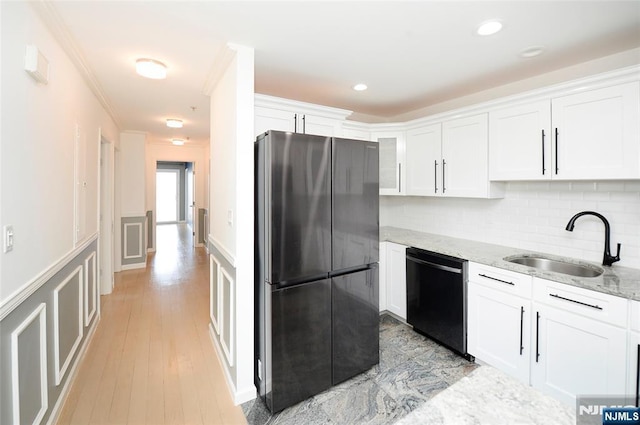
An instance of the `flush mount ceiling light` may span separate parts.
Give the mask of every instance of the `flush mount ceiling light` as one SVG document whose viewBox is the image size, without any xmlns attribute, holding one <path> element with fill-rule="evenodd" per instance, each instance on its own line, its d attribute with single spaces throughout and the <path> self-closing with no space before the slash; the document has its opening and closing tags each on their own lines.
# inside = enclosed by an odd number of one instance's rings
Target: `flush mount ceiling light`
<svg viewBox="0 0 640 425">
<path fill-rule="evenodd" d="M 503 27 L 502 23 L 498 20 L 490 20 L 484 22 L 478 26 L 476 32 L 478 35 L 485 36 L 494 34 L 500 31 Z"/>
<path fill-rule="evenodd" d="M 363 91 L 368 89 L 367 85 L 363 83 L 359 83 L 355 85 L 354 84 L 353 89 L 356 91 Z"/>
<path fill-rule="evenodd" d="M 172 144 L 177 146 L 181 146 L 185 144 L 184 140 L 180 139 L 172 139 Z"/>
<path fill-rule="evenodd" d="M 140 75 L 152 79 L 165 79 L 166 77 L 167 66 L 161 62 L 152 59 L 144 58 L 140 59 L 136 60 L 136 72 Z"/>
<path fill-rule="evenodd" d="M 544 47 L 540 46 L 530 46 L 530 47 L 523 49 L 519 54 L 520 57 L 525 58 L 531 58 L 539 55 L 543 53 L 544 49 Z"/>
<path fill-rule="evenodd" d="M 166 122 L 166 126 L 172 128 L 182 128 L 183 126 L 183 121 L 178 119 L 167 119 Z"/>
</svg>

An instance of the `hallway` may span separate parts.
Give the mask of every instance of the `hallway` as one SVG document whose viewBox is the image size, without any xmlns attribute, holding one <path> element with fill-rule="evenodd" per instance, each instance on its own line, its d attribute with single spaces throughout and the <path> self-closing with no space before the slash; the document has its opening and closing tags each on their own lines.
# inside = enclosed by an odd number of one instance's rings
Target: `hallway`
<svg viewBox="0 0 640 425">
<path fill-rule="evenodd" d="M 157 252 L 149 256 L 146 269 L 126 271 L 117 274 L 113 294 L 101 297 L 102 309 L 100 322 L 85 355 L 57 424 L 207 424 L 242 424 L 246 422 L 240 408 L 233 405 L 227 385 L 208 330 L 209 294 L 209 260 L 204 248 L 193 248 L 190 228 L 185 224 L 158 226 L 156 232 Z"/>
</svg>

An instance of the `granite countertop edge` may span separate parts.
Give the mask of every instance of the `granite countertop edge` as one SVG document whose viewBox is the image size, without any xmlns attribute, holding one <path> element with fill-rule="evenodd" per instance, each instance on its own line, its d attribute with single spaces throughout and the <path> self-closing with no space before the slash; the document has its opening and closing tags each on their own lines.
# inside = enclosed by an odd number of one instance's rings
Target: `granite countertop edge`
<svg viewBox="0 0 640 425">
<path fill-rule="evenodd" d="M 478 263 L 533 276 L 578 287 L 633 300 L 640 301 L 640 269 L 636 269 L 614 265 L 609 267 L 577 259 L 522 249 L 457 238 L 394 227 L 385 226 L 380 228 L 380 240 L 397 243 L 464 259 Z M 505 261 L 504 258 L 517 255 L 533 255 L 578 264 L 603 268 L 605 272 L 600 276 L 591 278 L 577 277 L 538 269 Z"/>
</svg>

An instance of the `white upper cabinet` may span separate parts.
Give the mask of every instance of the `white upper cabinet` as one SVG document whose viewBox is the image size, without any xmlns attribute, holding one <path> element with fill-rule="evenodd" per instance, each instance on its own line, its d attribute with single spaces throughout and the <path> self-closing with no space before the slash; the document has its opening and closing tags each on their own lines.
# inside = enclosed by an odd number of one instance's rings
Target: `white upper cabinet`
<svg viewBox="0 0 640 425">
<path fill-rule="evenodd" d="M 341 128 L 342 123 L 351 111 L 300 102 L 270 96 L 255 94 L 254 131 L 256 136 L 270 130 L 275 130 L 326 136 L 342 136 Z"/>
<path fill-rule="evenodd" d="M 444 122 L 442 126 L 442 162 L 441 179 L 442 192 L 443 196 L 462 197 L 478 197 L 483 198 L 504 196 L 503 188 L 497 184 L 492 187 L 489 183 L 488 172 L 488 118 L 486 113 L 473 116 Z"/>
<path fill-rule="evenodd" d="M 384 132 L 372 132 L 371 139 L 379 144 L 379 166 L 380 170 L 379 179 L 379 185 L 380 195 L 405 195 L 405 169 L 404 165 L 405 151 L 405 142 L 403 132 L 395 131 L 386 131 Z"/>
<path fill-rule="evenodd" d="M 421 196 L 470 197 L 478 198 L 497 197 L 504 195 L 500 184 L 489 185 L 488 174 L 488 146 L 487 113 L 474 116 L 413 128 L 407 132 L 405 159 L 406 195 Z"/>
<path fill-rule="evenodd" d="M 441 169 L 442 155 L 442 127 L 439 123 L 420 128 L 409 130 L 406 137 L 406 194 L 414 196 L 431 196 L 438 195 L 441 191 L 441 187 L 439 188 L 440 181 L 438 177 L 438 173 Z"/>
<path fill-rule="evenodd" d="M 640 83 L 634 82 L 551 99 L 552 100 L 552 116 L 554 153 L 553 176 L 562 179 L 613 179 L 640 178 Z"/>
<path fill-rule="evenodd" d="M 551 107 L 549 99 L 524 105 L 493 111 L 489 115 L 489 121 L 490 137 L 489 148 L 490 180 L 534 180 L 549 179 L 551 175 Z"/>
<path fill-rule="evenodd" d="M 569 180 L 640 179 L 640 83 L 636 81 L 577 93 L 490 112 L 490 180 L 535 180 L 548 179 Z"/>
</svg>

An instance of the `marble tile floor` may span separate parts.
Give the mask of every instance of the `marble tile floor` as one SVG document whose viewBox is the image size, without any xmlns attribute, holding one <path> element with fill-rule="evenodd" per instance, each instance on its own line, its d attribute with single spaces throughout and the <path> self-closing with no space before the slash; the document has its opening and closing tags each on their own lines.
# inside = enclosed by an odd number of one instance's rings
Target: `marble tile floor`
<svg viewBox="0 0 640 425">
<path fill-rule="evenodd" d="M 322 424 L 389 424 L 394 423 L 419 408 L 436 395 L 469 374 L 479 366 L 469 361 L 415 332 L 411 328 L 388 315 L 382 315 L 380 323 L 380 363 L 368 371 L 272 416 L 259 398 L 244 404 L 242 408 L 250 425 Z"/>
</svg>

